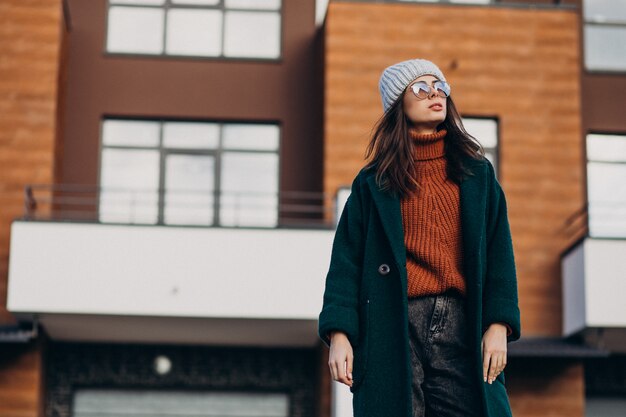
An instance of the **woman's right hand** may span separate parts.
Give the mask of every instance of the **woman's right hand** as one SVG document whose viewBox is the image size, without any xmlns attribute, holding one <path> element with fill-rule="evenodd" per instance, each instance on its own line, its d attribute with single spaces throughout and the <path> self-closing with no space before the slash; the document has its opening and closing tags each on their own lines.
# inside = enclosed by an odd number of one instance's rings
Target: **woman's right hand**
<svg viewBox="0 0 626 417">
<path fill-rule="evenodd" d="M 353 383 L 352 375 L 353 357 L 353 350 L 346 333 L 339 331 L 335 331 L 330 333 L 331 346 L 330 344 L 329 362 L 328 362 L 333 380 L 341 382 L 351 387 Z"/>
</svg>

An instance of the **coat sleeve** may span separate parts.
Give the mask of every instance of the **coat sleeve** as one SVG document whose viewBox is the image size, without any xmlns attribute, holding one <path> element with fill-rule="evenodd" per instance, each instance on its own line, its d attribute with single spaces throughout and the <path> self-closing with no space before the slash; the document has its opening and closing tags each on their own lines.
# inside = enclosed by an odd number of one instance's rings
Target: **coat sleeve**
<svg viewBox="0 0 626 417">
<path fill-rule="evenodd" d="M 512 331 L 507 333 L 507 342 L 515 341 L 520 338 L 521 332 L 520 317 L 515 260 L 511 235 L 507 212 L 507 206 L 505 194 L 495 176 L 493 166 L 488 162 L 491 179 L 487 228 L 486 278 L 483 291 L 482 329 L 484 334 L 490 324 L 498 322 L 505 323 Z"/>
<path fill-rule="evenodd" d="M 356 176 L 352 184 L 351 191 L 340 217 L 332 245 L 330 265 L 326 278 L 322 310 L 319 315 L 318 326 L 318 335 L 326 345 L 330 348 L 330 340 L 328 336 L 329 331 L 337 330 L 345 332 L 352 346 L 356 346 L 359 333 L 358 304 L 358 297 L 362 272 L 363 256 L 363 214 L 360 187 L 360 176 Z"/>
</svg>

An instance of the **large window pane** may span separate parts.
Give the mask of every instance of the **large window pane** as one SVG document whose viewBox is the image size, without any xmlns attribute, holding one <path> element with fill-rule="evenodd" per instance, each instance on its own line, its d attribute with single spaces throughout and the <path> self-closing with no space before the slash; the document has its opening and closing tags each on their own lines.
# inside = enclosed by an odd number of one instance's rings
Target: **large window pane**
<svg viewBox="0 0 626 417">
<path fill-rule="evenodd" d="M 626 70 L 626 26 L 608 26 L 586 25 L 584 32 L 585 40 L 585 60 L 586 68 L 590 70 Z"/>
<path fill-rule="evenodd" d="M 228 8 L 251 9 L 278 10 L 281 5 L 281 0 L 225 0 L 225 6 Z"/>
<path fill-rule="evenodd" d="M 621 22 L 626 23 L 626 1 L 620 0 L 584 0 L 583 8 L 585 21 L 610 22 Z"/>
<path fill-rule="evenodd" d="M 212 149 L 216 149 L 219 144 L 219 125 L 217 124 L 194 122 L 165 122 L 163 129 L 163 142 L 165 147 L 170 148 L 179 148 Z"/>
<path fill-rule="evenodd" d="M 261 12 L 227 11 L 225 17 L 224 27 L 225 35 L 224 55 L 231 57 L 250 57 L 277 58 L 280 54 L 280 15 L 277 13 Z"/>
<path fill-rule="evenodd" d="M 242 416 L 257 417 L 287 417 L 289 412 L 289 398 L 287 394 L 279 393 L 219 392 L 156 390 L 90 389 L 80 388 L 74 392 L 72 411 L 72 417 L 150 416 L 169 417 L 238 417 Z"/>
<path fill-rule="evenodd" d="M 101 221 L 158 223 L 185 225 L 214 225 L 216 219 L 221 219 L 220 225 L 275 227 L 278 221 L 278 173 L 279 129 L 278 125 L 237 123 L 225 124 L 191 121 L 151 121 L 110 119 L 103 122 L 101 166 Z"/>
<path fill-rule="evenodd" d="M 218 10 L 171 9 L 168 13 L 167 26 L 166 53 L 176 55 L 208 56 L 217 56 L 221 54 L 222 42 L 222 12 Z"/>
<path fill-rule="evenodd" d="M 595 237 L 626 237 L 626 189 L 623 185 L 626 181 L 626 136 L 614 135 L 588 134 L 587 139 L 587 177 L 589 233 Z"/>
<path fill-rule="evenodd" d="M 105 120 L 103 124 L 103 136 L 102 143 L 106 146 L 119 146 L 142 147 L 156 147 L 159 143 L 159 122 L 141 121 L 119 120 Z"/>
<path fill-rule="evenodd" d="M 488 119 L 463 118 L 463 125 L 468 133 L 476 138 L 483 147 L 488 148 L 495 148 L 497 145 L 497 125 L 496 120 Z"/>
<path fill-rule="evenodd" d="M 220 2 L 220 0 L 172 0 L 173 5 L 174 4 L 193 5 L 218 5 Z"/>
<path fill-rule="evenodd" d="M 165 200 L 164 215 L 166 224 L 209 225 L 213 223 L 214 209 L 214 160 L 213 156 L 168 155 L 166 162 L 165 193 Z"/>
<path fill-rule="evenodd" d="M 587 156 L 588 160 L 593 161 L 620 162 L 626 162 L 626 136 L 621 135 L 589 134 L 587 134 Z"/>
<path fill-rule="evenodd" d="M 164 10 L 159 8 L 145 7 L 135 7 L 113 6 L 109 8 L 108 21 L 107 52 L 161 54 L 163 51 Z"/>
<path fill-rule="evenodd" d="M 156 223 L 158 218 L 157 201 L 158 203 L 159 153 L 155 150 L 109 149 L 102 150 L 100 185 L 102 189 L 100 203 L 100 222 L 147 223 Z"/>
<path fill-rule="evenodd" d="M 165 4 L 165 0 L 109 0 L 109 3 L 114 4 L 138 5 L 155 5 L 157 6 Z"/>
<path fill-rule="evenodd" d="M 485 157 L 491 162 L 495 169 L 497 176 L 498 168 L 497 154 L 498 138 L 498 125 L 496 120 L 492 119 L 462 118 L 463 124 L 467 132 L 478 140 L 485 150 Z"/>
<path fill-rule="evenodd" d="M 589 231 L 592 237 L 626 237 L 626 189 L 623 185 L 626 181 L 626 164 L 617 164 L 590 162 L 587 166 Z"/>
<path fill-rule="evenodd" d="M 231 152 L 224 152 L 222 159 L 221 182 L 222 187 L 220 219 L 222 225 L 237 226 L 273 226 L 277 225 L 278 183 L 278 156 L 274 154 Z"/>
<path fill-rule="evenodd" d="M 279 145 L 279 133 L 278 126 L 268 125 L 247 125 L 233 124 L 224 126 L 223 139 L 223 147 L 226 149 L 245 149 L 266 150 L 273 151 L 278 149 Z"/>
</svg>

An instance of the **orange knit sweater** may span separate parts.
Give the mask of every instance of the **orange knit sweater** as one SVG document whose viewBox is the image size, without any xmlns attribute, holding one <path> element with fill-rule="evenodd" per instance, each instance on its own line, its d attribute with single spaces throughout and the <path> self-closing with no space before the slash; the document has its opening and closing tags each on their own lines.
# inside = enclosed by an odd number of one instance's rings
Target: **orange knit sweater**
<svg viewBox="0 0 626 417">
<path fill-rule="evenodd" d="M 408 297 L 438 294 L 453 289 L 466 296 L 466 283 L 463 273 L 463 251 L 460 209 L 460 191 L 458 185 L 447 177 L 446 168 L 447 162 L 444 149 L 444 139 L 448 131 L 444 129 L 432 134 L 420 134 L 410 127 L 409 134 L 414 144 L 414 156 L 416 181 L 422 186 L 413 196 L 401 199 L 401 207 L 405 244 L 407 251 L 406 265 L 408 277 Z M 507 328 L 507 336 L 512 333 L 510 325 L 503 323 Z"/>
<path fill-rule="evenodd" d="M 447 161 L 444 154 L 444 138 L 448 131 L 444 129 L 432 134 L 419 134 L 411 127 L 409 134 L 414 144 L 414 156 L 416 180 L 423 187 L 412 196 L 401 199 L 401 207 L 407 253 L 408 297 L 441 293 L 453 288 L 465 296 L 466 288 L 462 268 L 463 257 L 460 212 L 460 197 L 458 185 L 446 177 L 446 169 Z"/>
</svg>

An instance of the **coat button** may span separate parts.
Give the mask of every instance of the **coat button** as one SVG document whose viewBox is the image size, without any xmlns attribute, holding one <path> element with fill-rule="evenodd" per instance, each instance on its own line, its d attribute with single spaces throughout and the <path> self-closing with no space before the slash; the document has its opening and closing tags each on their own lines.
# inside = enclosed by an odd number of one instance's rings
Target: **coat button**
<svg viewBox="0 0 626 417">
<path fill-rule="evenodd" d="M 390 272 L 390 268 L 389 265 L 385 264 L 381 264 L 378 269 L 378 272 L 382 275 L 386 275 Z"/>
</svg>

